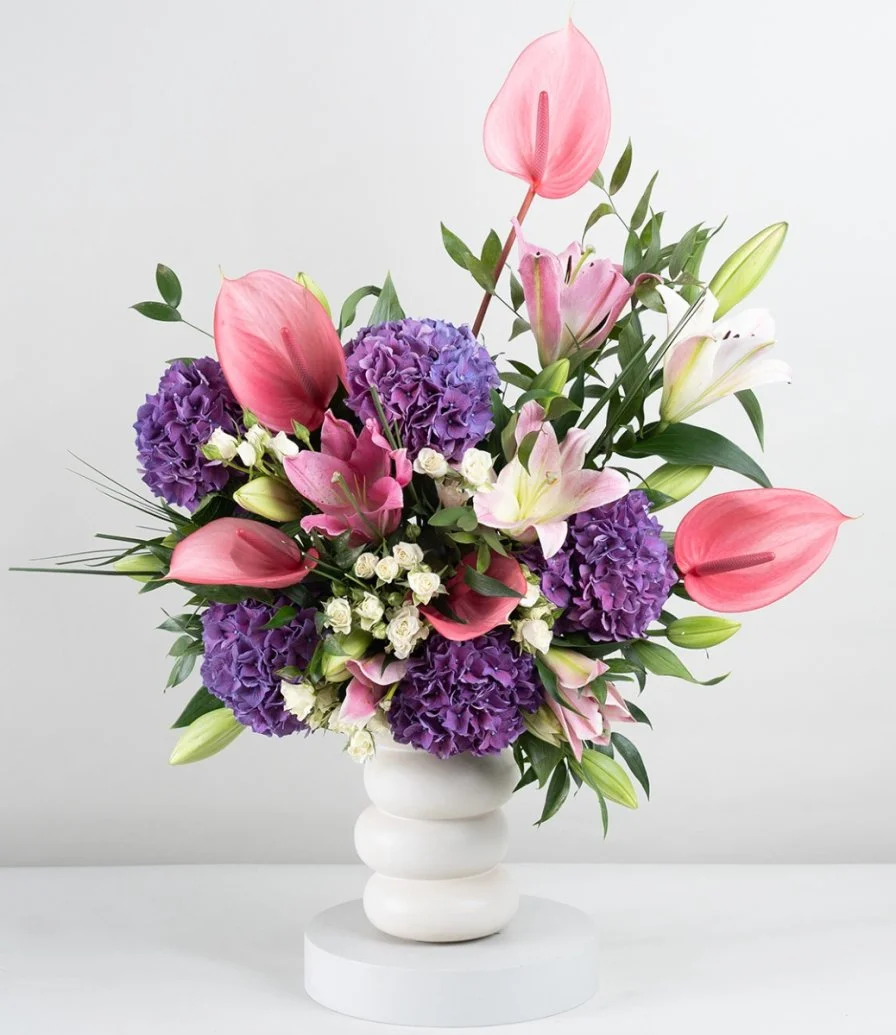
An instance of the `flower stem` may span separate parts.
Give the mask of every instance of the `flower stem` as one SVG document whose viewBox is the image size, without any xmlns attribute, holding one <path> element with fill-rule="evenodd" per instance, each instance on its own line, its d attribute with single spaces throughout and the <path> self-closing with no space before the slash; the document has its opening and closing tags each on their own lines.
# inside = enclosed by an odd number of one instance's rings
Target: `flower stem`
<svg viewBox="0 0 896 1035">
<path fill-rule="evenodd" d="M 515 239 L 515 229 L 511 227 L 493 272 L 493 279 L 496 285 Z M 472 326 L 472 335 L 477 338 L 485 317 L 493 292 L 487 291 L 482 300 Z M 521 225 L 536 195 L 535 187 L 530 187 L 517 214 L 517 223 Z"/>
<path fill-rule="evenodd" d="M 213 339 L 214 335 L 200 327 L 196 325 L 189 322 L 181 317 L 180 322 L 189 327 L 208 337 Z"/>
</svg>

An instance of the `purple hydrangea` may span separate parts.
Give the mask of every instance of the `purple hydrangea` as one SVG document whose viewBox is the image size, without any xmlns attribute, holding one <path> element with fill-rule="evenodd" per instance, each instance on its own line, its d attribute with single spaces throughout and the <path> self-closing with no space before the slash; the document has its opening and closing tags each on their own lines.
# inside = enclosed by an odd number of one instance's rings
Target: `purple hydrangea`
<svg viewBox="0 0 896 1035">
<path fill-rule="evenodd" d="M 207 493 L 224 489 L 232 474 L 225 466 L 207 461 L 200 450 L 217 427 L 233 435 L 241 431 L 241 408 L 235 399 L 216 360 L 205 357 L 189 362 L 177 360 L 167 368 L 160 381 L 156 394 L 148 395 L 138 411 L 135 425 L 138 459 L 143 480 L 157 496 L 192 512 Z"/>
<path fill-rule="evenodd" d="M 281 599 L 272 606 L 251 600 L 235 604 L 213 604 L 202 616 L 205 655 L 201 670 L 204 685 L 233 711 L 237 719 L 260 734 L 282 736 L 306 729 L 306 725 L 285 709 L 277 671 L 288 666 L 304 669 L 310 661 L 318 640 L 312 608 L 300 609 L 291 621 L 277 629 L 267 630 L 262 628 L 288 600 Z"/>
<path fill-rule="evenodd" d="M 635 490 L 615 502 L 579 514 L 570 520 L 568 535 L 560 551 L 547 561 L 536 544 L 520 554 L 520 559 L 540 577 L 542 591 L 549 600 L 565 611 L 554 627 L 558 634 L 584 631 L 595 642 L 616 642 L 642 637 L 649 624 L 658 617 L 677 579 L 669 549 L 660 536 L 661 526 L 648 510 L 648 500 L 645 493 Z"/>
<path fill-rule="evenodd" d="M 459 328 L 445 321 L 406 319 L 363 329 L 346 347 L 348 383 L 348 405 L 362 420 L 378 418 L 370 387 L 377 388 L 386 418 L 394 424 L 412 460 L 424 446 L 439 450 L 449 461 L 459 460 L 466 449 L 478 445 L 493 428 L 490 389 L 498 387 L 500 380 L 493 360 L 465 325 Z"/>
<path fill-rule="evenodd" d="M 508 746 L 524 732 L 523 713 L 535 711 L 542 702 L 542 690 L 532 655 L 521 652 L 511 639 L 509 630 L 503 629 L 464 642 L 452 642 L 435 633 L 430 635 L 419 654 L 411 659 L 405 676 L 394 695 L 388 715 L 394 739 L 444 758 L 466 751 L 476 755 L 496 754 Z"/>
</svg>

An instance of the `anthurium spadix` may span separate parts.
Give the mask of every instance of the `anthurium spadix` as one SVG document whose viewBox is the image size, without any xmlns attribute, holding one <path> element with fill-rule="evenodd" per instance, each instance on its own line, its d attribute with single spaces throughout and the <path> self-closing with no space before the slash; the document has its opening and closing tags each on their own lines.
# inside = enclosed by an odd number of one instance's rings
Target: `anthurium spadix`
<svg viewBox="0 0 896 1035">
<path fill-rule="evenodd" d="M 790 366 L 767 355 L 775 343 L 773 319 L 766 310 L 749 310 L 717 323 L 714 319 L 717 299 L 707 291 L 686 323 L 679 329 L 665 355 L 660 415 L 663 422 L 672 423 L 683 421 L 696 412 L 728 395 L 770 383 L 791 380 Z M 666 307 L 669 338 L 682 322 L 690 306 L 683 298 L 667 287 L 661 285 L 658 290 Z"/>
<path fill-rule="evenodd" d="M 810 493 L 793 489 L 761 488 L 722 493 L 701 502 L 685 516 L 675 535 L 674 557 L 690 598 L 708 608 L 722 613 L 754 610 L 767 605 L 792 592 L 816 571 L 831 552 L 840 524 L 849 519 L 827 502 Z"/>
</svg>

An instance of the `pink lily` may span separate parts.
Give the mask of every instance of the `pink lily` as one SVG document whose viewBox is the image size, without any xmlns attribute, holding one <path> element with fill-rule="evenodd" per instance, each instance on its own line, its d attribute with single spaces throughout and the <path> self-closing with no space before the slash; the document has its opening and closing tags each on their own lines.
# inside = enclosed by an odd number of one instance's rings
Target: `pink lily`
<svg viewBox="0 0 896 1035">
<path fill-rule="evenodd" d="M 310 290 L 280 273 L 260 270 L 234 280 L 224 280 L 215 306 L 214 335 L 217 354 L 229 386 L 240 404 L 253 413 L 262 424 L 272 429 L 291 432 L 293 419 L 312 430 L 318 428 L 340 380 L 345 381 L 345 359 L 339 337 L 324 307 Z"/>
<path fill-rule="evenodd" d="M 401 680 L 404 676 L 407 668 L 407 661 L 399 660 L 389 660 L 385 654 L 381 653 L 363 660 L 346 659 L 345 666 L 353 677 L 347 685 L 345 698 L 339 712 L 339 720 L 346 723 L 363 724 L 374 715 L 377 704 L 389 687 Z"/>
<path fill-rule="evenodd" d="M 412 478 L 412 468 L 404 449 L 393 450 L 381 434 L 375 422 L 369 419 L 358 436 L 347 421 L 337 419 L 327 410 L 323 422 L 320 453 L 304 450 L 284 460 L 285 471 L 294 488 L 323 512 L 302 518 L 301 527 L 307 531 L 318 529 L 331 538 L 350 530 L 355 543 L 384 538 L 398 526 L 403 509 L 403 488 Z"/>
<path fill-rule="evenodd" d="M 713 496 L 697 505 L 684 517 L 675 536 L 674 556 L 691 599 L 718 612 L 748 611 L 763 607 L 791 593 L 818 569 L 832 550 L 840 524 L 850 519 L 827 502 L 810 493 L 791 489 L 762 488 L 733 491 Z"/>
<path fill-rule="evenodd" d="M 639 275 L 632 284 L 626 280 L 619 266 L 606 259 L 595 259 L 576 242 L 558 255 L 524 240 L 517 221 L 513 221 L 518 241 L 519 269 L 529 319 L 538 347 L 540 361 L 543 367 L 580 349 L 594 350 L 604 343 L 636 289 L 646 279 L 656 279 L 649 275 Z"/>
<path fill-rule="evenodd" d="M 512 558 L 493 553 L 485 574 L 501 582 L 520 595 L 503 597 L 482 595 L 471 588 L 465 581 L 464 574 L 466 568 L 475 566 L 476 554 L 472 553 L 462 559 L 455 575 L 445 584 L 449 594 L 445 599 L 448 608 L 460 621 L 448 618 L 433 607 L 421 607 L 420 611 L 440 634 L 449 640 L 462 641 L 476 638 L 509 621 L 510 614 L 517 606 L 528 585 L 518 562 Z"/>
<path fill-rule="evenodd" d="M 530 432 L 538 432 L 528 463 L 528 472 L 516 455 L 502 470 L 493 485 L 480 488 L 473 497 L 474 509 L 480 524 L 504 530 L 509 536 L 523 542 L 533 542 L 537 536 L 546 559 L 553 556 L 562 546 L 567 534 L 567 517 L 619 499 L 627 492 L 627 482 L 623 475 L 613 470 L 596 471 L 583 468 L 588 446 L 588 434 L 582 429 L 571 429 L 560 445 L 553 426 L 545 420 L 544 410 L 536 401 L 525 403 L 520 413 L 515 435 L 518 448 Z"/>
<path fill-rule="evenodd" d="M 486 115 L 483 132 L 485 153 L 492 166 L 528 182 L 531 192 L 546 198 L 562 198 L 577 192 L 590 178 L 603 158 L 609 136 L 610 108 L 606 80 L 598 54 L 570 20 L 564 29 L 539 37 L 520 54 Z"/>
<path fill-rule="evenodd" d="M 317 553 L 311 550 L 303 554 L 295 540 L 269 525 L 247 519 L 219 518 L 202 527 L 178 543 L 173 552 L 167 578 L 190 584 L 203 585 L 233 585 L 260 588 L 282 588 L 301 582 L 316 565 Z"/>
</svg>

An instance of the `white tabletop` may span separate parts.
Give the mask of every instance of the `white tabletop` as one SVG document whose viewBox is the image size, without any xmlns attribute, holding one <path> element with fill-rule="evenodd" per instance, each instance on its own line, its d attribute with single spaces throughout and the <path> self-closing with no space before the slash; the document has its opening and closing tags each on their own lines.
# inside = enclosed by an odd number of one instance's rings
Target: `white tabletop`
<svg viewBox="0 0 896 1035">
<path fill-rule="evenodd" d="M 316 1035 L 385 1031 L 383 1027 L 330 1014 L 306 998 L 302 988 L 302 926 L 316 911 L 359 894 L 365 877 L 361 866 L 216 866 L 0 870 L 0 1031 L 5 1035 Z M 745 1035 L 810 1032 L 814 1035 L 896 1033 L 893 977 L 896 966 L 896 866 L 773 866 L 521 865 L 514 868 L 523 891 L 567 901 L 597 915 L 602 939 L 601 990 L 592 1002 L 559 1018 L 512 1026 L 513 1033 L 645 1035 Z"/>
</svg>

